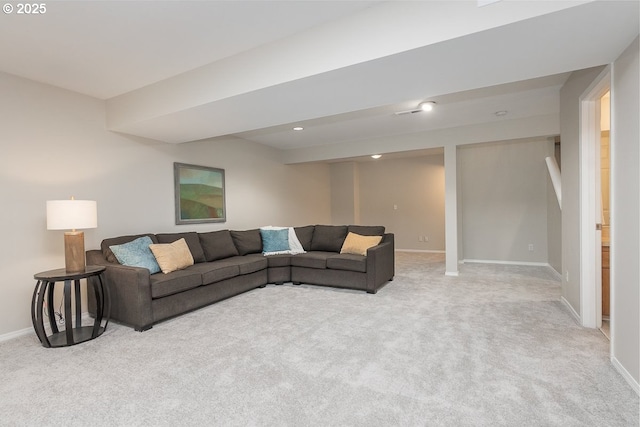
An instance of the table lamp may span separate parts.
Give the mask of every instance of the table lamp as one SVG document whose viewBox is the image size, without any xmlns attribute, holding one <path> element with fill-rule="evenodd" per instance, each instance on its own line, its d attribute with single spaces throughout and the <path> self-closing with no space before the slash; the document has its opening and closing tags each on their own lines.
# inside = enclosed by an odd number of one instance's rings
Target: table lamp
<svg viewBox="0 0 640 427">
<path fill-rule="evenodd" d="M 65 268 L 68 273 L 76 273 L 85 271 L 84 231 L 75 231 L 79 229 L 97 228 L 97 205 L 96 201 L 83 200 L 76 200 L 72 198 L 69 200 L 54 200 L 46 202 L 47 216 L 47 230 L 72 230 L 64 232 L 65 256 Z"/>
</svg>

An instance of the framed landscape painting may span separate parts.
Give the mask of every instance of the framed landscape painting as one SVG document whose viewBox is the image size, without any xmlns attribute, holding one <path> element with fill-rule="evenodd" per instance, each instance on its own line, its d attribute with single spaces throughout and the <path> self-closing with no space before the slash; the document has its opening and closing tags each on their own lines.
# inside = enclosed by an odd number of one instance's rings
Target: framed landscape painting
<svg viewBox="0 0 640 427">
<path fill-rule="evenodd" d="M 176 224 L 187 224 L 211 222 L 226 222 L 225 196 L 225 178 L 223 169 L 178 163 L 174 163 L 175 201 L 175 208 Z"/>
</svg>

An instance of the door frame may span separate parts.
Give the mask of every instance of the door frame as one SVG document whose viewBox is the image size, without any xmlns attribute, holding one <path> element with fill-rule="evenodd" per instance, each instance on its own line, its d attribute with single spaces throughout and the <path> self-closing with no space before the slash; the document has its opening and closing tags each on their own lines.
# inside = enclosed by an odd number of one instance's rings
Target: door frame
<svg viewBox="0 0 640 427">
<path fill-rule="evenodd" d="M 611 87 L 611 67 L 607 66 L 585 91 L 580 98 L 580 129 L 579 142 L 580 186 L 580 267 L 581 274 L 580 293 L 580 315 L 583 327 L 599 328 L 602 322 L 601 239 L 601 232 L 596 234 L 595 225 L 600 222 L 597 216 L 597 208 L 598 204 L 596 179 L 600 179 L 600 171 L 595 168 L 599 163 L 600 131 L 600 99 Z M 613 128 L 610 133 L 610 145 L 613 138 Z M 613 317 L 612 311 L 609 318 Z"/>
</svg>

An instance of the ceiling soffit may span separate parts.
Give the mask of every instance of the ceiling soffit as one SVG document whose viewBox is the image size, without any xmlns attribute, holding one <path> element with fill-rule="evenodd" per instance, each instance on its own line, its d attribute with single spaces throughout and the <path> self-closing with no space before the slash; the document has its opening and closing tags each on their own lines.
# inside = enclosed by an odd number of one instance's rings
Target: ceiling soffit
<svg viewBox="0 0 640 427">
<path fill-rule="evenodd" d="M 321 51 L 316 51 L 311 66 L 305 65 L 298 78 L 290 71 L 282 78 L 277 67 L 296 68 L 296 59 L 274 49 L 278 47 L 277 43 L 264 50 L 258 50 L 201 68 L 107 101 L 108 111 L 108 127 L 113 130 L 168 142 L 177 143 L 271 127 L 303 120 L 310 120 L 404 102 L 408 99 L 425 98 L 571 71 L 611 62 L 637 32 L 637 18 L 632 12 L 638 8 L 630 2 L 616 2 L 612 8 L 609 2 L 595 2 L 486 30 L 352 65 L 314 74 L 314 69 L 326 69 Z M 259 66 L 270 61 L 275 67 Z"/>
</svg>

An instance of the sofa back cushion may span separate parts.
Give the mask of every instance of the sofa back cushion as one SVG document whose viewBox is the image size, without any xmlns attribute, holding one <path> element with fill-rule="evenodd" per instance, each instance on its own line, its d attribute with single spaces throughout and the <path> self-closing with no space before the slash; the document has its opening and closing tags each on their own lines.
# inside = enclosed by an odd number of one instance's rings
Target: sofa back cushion
<svg viewBox="0 0 640 427">
<path fill-rule="evenodd" d="M 206 261 L 210 262 L 213 261 L 239 255 L 239 253 L 235 246 L 229 230 L 222 230 L 220 231 L 209 232 L 203 233 L 199 233 L 200 242 L 203 249 Z"/>
<path fill-rule="evenodd" d="M 385 233 L 385 226 L 376 226 L 354 225 L 348 225 L 348 231 L 362 236 L 383 236 Z"/>
<path fill-rule="evenodd" d="M 347 235 L 348 227 L 346 226 L 320 225 L 316 225 L 313 234 L 311 245 L 311 251 L 317 251 L 340 252 L 342 246 Z"/>
<path fill-rule="evenodd" d="M 161 244 L 169 244 L 175 242 L 180 239 L 184 238 L 195 263 L 205 262 L 206 261 L 203 249 L 197 232 L 185 232 L 183 233 L 168 233 L 156 234 L 157 241 Z"/>
<path fill-rule="evenodd" d="M 251 229 L 253 230 L 239 231 L 230 230 L 230 233 L 234 244 L 240 256 L 243 255 L 255 253 L 261 253 L 263 249 L 260 231 L 257 229 Z"/>
<path fill-rule="evenodd" d="M 305 251 L 311 251 L 311 244 L 314 231 L 315 227 L 312 225 L 308 225 L 310 226 L 294 227 L 294 230 L 302 246 Z"/>
<path fill-rule="evenodd" d="M 126 244 L 141 237 L 147 236 L 151 239 L 152 243 L 158 243 L 157 237 L 153 234 L 140 234 L 138 235 L 131 235 L 121 236 L 113 238 L 104 239 L 101 243 L 101 248 L 103 255 L 108 262 L 114 263 L 118 263 L 117 259 L 111 250 L 110 246 Z"/>
</svg>

